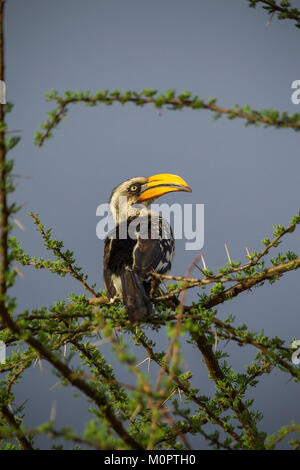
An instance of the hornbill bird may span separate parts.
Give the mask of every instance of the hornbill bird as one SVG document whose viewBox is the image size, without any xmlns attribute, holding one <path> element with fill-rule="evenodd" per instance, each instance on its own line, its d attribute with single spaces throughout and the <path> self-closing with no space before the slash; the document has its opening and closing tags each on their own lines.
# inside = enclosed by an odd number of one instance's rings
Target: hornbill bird
<svg viewBox="0 0 300 470">
<path fill-rule="evenodd" d="M 152 306 L 149 298 L 153 279 L 150 272 L 155 272 L 159 274 L 165 274 L 170 270 L 174 252 L 174 239 L 171 227 L 165 219 L 147 207 L 159 197 L 169 192 L 176 191 L 191 191 L 190 187 L 181 177 L 171 174 L 159 174 L 149 177 L 134 177 L 122 183 L 113 190 L 110 198 L 109 205 L 116 226 L 107 236 L 105 240 L 103 265 L 104 267 L 103 278 L 108 297 L 112 303 L 116 297 L 120 297 L 126 306 L 129 319 L 133 322 L 144 320 L 151 314 Z"/>
</svg>

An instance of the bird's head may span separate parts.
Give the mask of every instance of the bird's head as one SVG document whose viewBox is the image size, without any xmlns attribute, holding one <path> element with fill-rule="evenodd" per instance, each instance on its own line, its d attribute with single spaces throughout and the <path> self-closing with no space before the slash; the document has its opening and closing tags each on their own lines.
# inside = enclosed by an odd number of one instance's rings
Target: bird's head
<svg viewBox="0 0 300 470">
<path fill-rule="evenodd" d="M 184 191 L 191 192 L 191 190 L 187 183 L 179 176 L 172 174 L 158 174 L 147 178 L 145 177 L 134 177 L 122 183 L 113 190 L 110 199 L 110 209 L 116 223 L 119 223 L 132 215 L 136 215 L 136 208 L 133 206 L 139 204 L 142 208 L 148 206 L 158 198 L 167 193 L 175 191 Z"/>
</svg>

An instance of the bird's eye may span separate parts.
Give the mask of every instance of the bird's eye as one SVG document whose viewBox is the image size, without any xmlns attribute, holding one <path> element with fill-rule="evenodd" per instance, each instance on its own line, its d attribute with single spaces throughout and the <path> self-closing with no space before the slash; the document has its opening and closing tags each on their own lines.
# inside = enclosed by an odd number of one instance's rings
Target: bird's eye
<svg viewBox="0 0 300 470">
<path fill-rule="evenodd" d="M 129 190 L 132 192 L 137 192 L 139 188 L 139 186 L 135 184 L 134 184 L 130 186 Z"/>
</svg>

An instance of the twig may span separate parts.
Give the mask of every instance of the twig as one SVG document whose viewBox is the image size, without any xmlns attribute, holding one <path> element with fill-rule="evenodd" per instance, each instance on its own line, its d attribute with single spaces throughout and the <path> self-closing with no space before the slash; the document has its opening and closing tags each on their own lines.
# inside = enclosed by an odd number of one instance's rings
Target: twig
<svg viewBox="0 0 300 470">
<path fill-rule="evenodd" d="M 33 450 L 33 448 L 30 442 L 25 435 L 21 429 L 14 416 L 7 406 L 6 406 L 2 404 L 0 406 L 0 411 L 6 421 L 10 427 L 13 431 L 19 442 L 23 450 Z"/>
</svg>

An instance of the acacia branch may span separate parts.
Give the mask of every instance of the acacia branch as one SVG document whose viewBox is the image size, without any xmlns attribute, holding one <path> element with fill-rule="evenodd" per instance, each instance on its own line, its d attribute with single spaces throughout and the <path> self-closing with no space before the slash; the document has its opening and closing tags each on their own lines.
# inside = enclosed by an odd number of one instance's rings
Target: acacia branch
<svg viewBox="0 0 300 470">
<path fill-rule="evenodd" d="M 206 424 L 208 422 L 213 422 L 222 428 L 224 431 L 229 433 L 236 442 L 241 443 L 241 439 L 239 435 L 233 430 L 228 428 L 226 424 L 222 420 L 219 415 L 214 413 L 207 405 L 207 403 L 192 392 L 191 391 L 188 385 L 187 385 L 181 380 L 176 375 L 172 374 L 172 380 L 181 391 L 202 410 L 207 414 L 207 418 L 203 417 L 203 424 Z M 159 365 L 160 368 L 164 364 L 160 361 L 159 361 L 151 346 L 148 344 L 142 336 L 139 336 L 138 340 L 145 349 L 149 358 Z M 165 368 L 165 371 L 168 376 L 171 376 L 171 372 L 167 365 Z"/>
<path fill-rule="evenodd" d="M 226 381 L 226 389 L 223 391 L 229 400 L 232 408 L 236 413 L 238 418 L 246 432 L 252 449 L 263 449 L 264 447 L 263 443 L 252 418 L 247 408 L 239 397 L 237 397 L 237 392 L 232 385 L 228 383 L 221 369 L 214 353 L 213 354 L 212 346 L 209 344 L 205 335 L 191 334 L 195 341 L 204 358 L 208 370 L 217 387 L 222 389 L 224 387 L 223 383 L 220 387 L 220 383 Z M 227 391 L 229 387 L 230 391 Z"/>
<path fill-rule="evenodd" d="M 277 13 L 278 19 L 290 19 L 296 21 L 296 27 L 300 28 L 300 12 L 297 8 L 293 7 L 289 1 L 281 1 L 280 5 L 274 0 L 249 0 L 249 7 L 254 7 L 260 3 L 266 6 L 262 7 L 267 10 L 270 15 Z"/>
<path fill-rule="evenodd" d="M 99 392 L 90 386 L 87 382 L 83 380 L 76 374 L 65 364 L 52 353 L 49 348 L 45 347 L 42 343 L 26 331 L 22 331 L 18 324 L 11 318 L 4 306 L 1 305 L 0 317 L 4 325 L 13 333 L 20 338 L 25 337 L 28 344 L 39 353 L 40 357 L 44 358 L 56 368 L 68 381 L 71 384 L 77 388 L 87 396 L 93 400 L 99 408 L 101 412 L 120 438 L 122 438 L 129 447 L 135 449 L 141 449 L 141 447 L 128 433 L 123 426 L 123 424 L 116 417 L 107 399 Z"/>
<path fill-rule="evenodd" d="M 298 269 L 300 266 L 300 258 L 295 259 L 269 268 L 258 274 L 248 277 L 244 277 L 234 286 L 228 289 L 216 296 L 209 297 L 204 301 L 200 302 L 204 307 L 211 308 L 232 298 L 266 280 L 269 280 L 282 275 L 286 272 Z M 211 283 L 212 279 L 198 279 L 181 277 L 175 276 L 157 275 L 157 277 L 172 279 L 184 279 L 188 281 L 186 285 L 161 296 L 155 297 L 151 300 L 155 303 L 158 303 L 173 298 L 175 294 L 182 292 L 182 290 Z M 60 319 L 92 317 L 92 313 L 88 312 L 83 314 L 79 313 L 50 315 L 46 314 L 30 314 L 24 317 L 29 320 L 36 319 L 47 319 L 51 318 L 56 319 Z M 106 296 L 100 296 L 87 299 L 88 304 L 94 306 L 108 306 L 113 305 Z M 196 306 L 184 306 L 184 311 L 188 312 Z M 232 282 L 237 279 L 229 279 L 225 278 L 224 282 L 230 281 Z M 223 280 L 218 279 L 218 282 L 223 282 Z M 217 278 L 212 281 L 216 282 Z"/>
<path fill-rule="evenodd" d="M 300 131 L 300 114 L 288 115 L 285 111 L 281 114 L 276 110 L 254 110 L 247 106 L 241 107 L 236 105 L 230 108 L 221 107 L 216 104 L 216 99 L 212 99 L 206 102 L 196 96 L 190 98 L 192 92 L 183 92 L 176 96 L 174 90 L 169 90 L 164 94 L 157 94 L 157 90 L 145 90 L 141 92 L 137 92 L 127 91 L 122 93 L 119 91 L 110 92 L 107 90 L 97 92 L 94 96 L 90 96 L 88 92 L 77 93 L 71 92 L 66 92 L 65 97 L 57 96 L 56 91 L 48 94 L 48 99 L 55 101 L 59 106 L 49 113 L 49 118 L 45 123 L 41 125 L 42 132 L 36 132 L 35 141 L 40 148 L 45 141 L 51 137 L 53 131 L 63 119 L 66 115 L 70 104 L 84 103 L 88 105 L 93 106 L 103 103 L 109 105 L 117 102 L 121 104 L 130 103 L 140 106 L 151 104 L 158 108 L 166 107 L 173 110 L 185 108 L 194 109 L 205 109 L 213 112 L 215 120 L 223 115 L 230 119 L 239 118 L 246 120 L 246 125 L 255 124 L 261 124 L 267 127 L 288 128 Z"/>
<path fill-rule="evenodd" d="M 280 357 L 267 345 L 255 340 L 249 335 L 245 335 L 241 338 L 239 338 L 239 334 L 238 330 L 229 324 L 225 323 L 218 319 L 214 317 L 213 323 L 217 326 L 231 333 L 231 337 L 229 338 L 241 344 L 250 344 L 256 348 L 262 353 L 266 356 L 273 359 L 285 369 L 288 370 L 291 375 L 296 378 L 299 378 L 299 374 L 296 369 L 292 366 L 285 360 Z M 280 347 L 277 349 L 287 350 L 281 347 Z"/>
<path fill-rule="evenodd" d="M 26 440 L 26 435 L 34 436 L 39 435 L 46 433 L 49 437 L 58 438 L 62 438 L 65 440 L 73 442 L 77 444 L 82 444 L 95 449 L 101 450 L 105 450 L 105 447 L 101 446 L 98 441 L 93 441 L 79 437 L 72 432 L 67 429 L 59 430 L 53 428 L 52 423 L 47 424 L 47 426 L 40 427 L 29 430 L 22 430 L 22 435 Z M 1 429 L 0 434 L 0 438 L 7 439 L 13 438 L 16 434 L 15 428 L 13 428 L 13 433 L 7 432 Z M 35 450 L 32 448 L 26 449 L 23 447 L 24 450 Z"/>
<path fill-rule="evenodd" d="M 262 273 L 254 275 L 242 281 L 237 283 L 237 284 L 221 293 L 211 297 L 204 301 L 202 305 L 205 307 L 210 308 L 214 307 L 223 302 L 237 296 L 242 292 L 246 291 L 266 280 L 272 280 L 282 275 L 286 272 L 300 268 L 300 257 L 291 261 L 266 269 Z"/>
<path fill-rule="evenodd" d="M 25 435 L 21 429 L 14 416 L 6 405 L 4 405 L 0 404 L 0 411 L 3 417 L 9 426 L 13 431 L 23 450 L 34 450 L 30 442 Z"/>
</svg>

